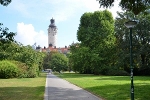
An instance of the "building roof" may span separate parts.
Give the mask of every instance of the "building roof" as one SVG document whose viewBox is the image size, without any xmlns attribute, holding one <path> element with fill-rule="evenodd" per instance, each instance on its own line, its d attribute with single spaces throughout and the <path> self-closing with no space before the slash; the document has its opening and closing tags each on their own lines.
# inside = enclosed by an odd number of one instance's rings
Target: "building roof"
<svg viewBox="0 0 150 100">
<path fill-rule="evenodd" d="M 47 48 L 42 48 L 42 52 L 49 52 L 54 51 L 59 52 L 65 54 L 68 52 L 69 52 L 70 48 L 69 47 L 67 48 L 68 47 L 58 48 L 53 47 L 49 47 Z"/>
</svg>

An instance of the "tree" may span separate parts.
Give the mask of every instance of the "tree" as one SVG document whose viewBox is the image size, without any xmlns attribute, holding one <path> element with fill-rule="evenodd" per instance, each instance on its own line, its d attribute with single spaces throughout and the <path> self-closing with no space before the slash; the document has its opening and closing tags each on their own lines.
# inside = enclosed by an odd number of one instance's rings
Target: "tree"
<svg viewBox="0 0 150 100">
<path fill-rule="evenodd" d="M 80 23 L 77 33 L 77 40 L 81 42 L 80 49 L 82 48 L 83 49 L 82 47 L 86 47 L 87 49 L 88 56 L 91 56 L 87 58 L 89 59 L 83 59 L 88 61 L 92 64 L 90 64 L 91 70 L 96 74 L 100 74 L 98 73 L 103 72 L 104 67 L 109 66 L 113 63 L 110 62 L 110 60 L 113 56 L 113 52 L 112 47 L 113 49 L 115 41 L 114 32 L 114 21 L 112 15 L 109 11 L 105 10 L 103 11 L 96 11 L 93 13 L 85 13 L 81 16 Z M 82 51 L 81 49 L 80 51 Z"/>
<path fill-rule="evenodd" d="M 85 46 L 90 47 L 92 49 L 96 48 L 101 45 L 99 44 L 101 43 L 105 43 L 110 44 L 109 43 L 111 44 L 114 39 L 112 36 L 114 31 L 113 28 L 114 30 L 114 21 L 112 15 L 109 11 L 105 10 L 103 11 L 96 11 L 93 13 L 85 13 L 81 16 L 80 23 L 77 33 L 77 37 L 78 41 L 81 41 L 81 44 Z M 109 41 L 111 42 L 108 42 Z"/>
<path fill-rule="evenodd" d="M 50 64 L 51 68 L 55 71 L 59 71 L 58 72 L 62 71 L 66 71 L 68 68 L 68 59 L 64 54 L 57 52 L 55 53 L 53 53 L 51 57 Z"/>
<path fill-rule="evenodd" d="M 120 7 L 121 5 L 122 9 L 131 11 L 136 15 L 140 13 L 141 12 L 143 12 L 149 8 L 150 4 L 150 0 L 119 0 L 120 2 L 119 5 Z M 100 7 L 106 7 L 106 8 L 114 6 L 114 4 L 115 0 L 103 0 L 99 0 Z M 118 0 L 116 0 L 117 2 Z"/>
<path fill-rule="evenodd" d="M 71 54 L 70 52 L 69 61 L 69 65 L 71 66 L 72 70 L 74 70 L 76 72 L 87 74 L 88 73 L 89 74 L 93 73 L 93 70 L 91 68 L 90 58 L 92 57 L 90 57 L 91 55 L 88 47 L 82 46 L 78 43 L 75 44 L 70 46 Z"/>
<path fill-rule="evenodd" d="M 43 68 L 46 69 L 53 69 L 50 63 L 51 63 L 52 57 L 53 54 L 58 53 L 56 51 L 52 51 L 44 54 L 47 56 L 44 57 L 43 62 Z"/>
<path fill-rule="evenodd" d="M 142 13 L 136 16 L 137 17 L 132 17 L 135 15 L 132 13 L 128 13 L 128 16 L 131 18 L 133 18 L 139 21 L 135 28 L 134 26 L 133 33 L 133 40 L 132 38 L 133 44 L 133 48 L 134 70 L 134 74 L 137 75 L 149 75 L 150 70 L 149 65 L 150 65 L 150 61 L 149 57 L 150 53 L 149 50 L 150 52 L 150 28 L 149 30 L 150 24 L 150 14 L 146 15 L 142 14 Z M 129 72 L 130 72 L 129 61 L 129 29 L 127 29 L 124 25 L 124 23 L 128 20 L 125 17 L 127 13 L 120 13 L 122 12 L 118 13 L 118 18 L 116 18 L 115 25 L 115 33 L 117 41 L 117 51 L 116 49 L 118 56 L 118 66 L 122 67 L 125 70 Z"/>
</svg>

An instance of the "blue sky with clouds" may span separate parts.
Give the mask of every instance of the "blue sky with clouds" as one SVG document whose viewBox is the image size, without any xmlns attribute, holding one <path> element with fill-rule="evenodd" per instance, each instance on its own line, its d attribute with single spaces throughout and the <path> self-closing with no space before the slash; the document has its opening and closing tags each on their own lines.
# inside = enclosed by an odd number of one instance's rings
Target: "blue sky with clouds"
<svg viewBox="0 0 150 100">
<path fill-rule="evenodd" d="M 25 45 L 33 45 L 36 41 L 36 44 L 42 46 L 40 47 L 48 46 L 48 39 L 47 30 L 50 23 L 50 19 L 53 17 L 55 19 L 55 23 L 58 29 L 57 40 L 57 47 L 61 47 L 68 46 L 73 42 L 77 42 L 77 32 L 80 21 L 80 18 L 84 12 L 93 12 L 99 10 L 105 10 L 101 8 L 99 8 L 99 4 L 97 0 L 12 0 L 12 1 L 7 7 L 0 5 L 0 11 L 1 15 L 0 18 L 0 22 L 3 23 L 3 26 L 9 28 L 10 33 L 11 32 L 16 32 L 17 34 L 15 37 L 15 39 Z M 114 8 L 109 9 L 112 13 L 115 18 L 116 15 L 116 11 L 119 10 L 117 3 Z"/>
</svg>

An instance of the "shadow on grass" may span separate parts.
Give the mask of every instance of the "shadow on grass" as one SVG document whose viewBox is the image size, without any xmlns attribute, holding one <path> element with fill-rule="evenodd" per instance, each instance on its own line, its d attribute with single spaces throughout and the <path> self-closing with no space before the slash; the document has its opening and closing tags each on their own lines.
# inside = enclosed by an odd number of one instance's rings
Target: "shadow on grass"
<svg viewBox="0 0 150 100">
<path fill-rule="evenodd" d="M 4 87 L 2 88 L 1 86 L 0 91 L 0 100 L 43 100 L 44 90 L 45 90 L 45 86 L 41 86 L 37 87 Z"/>
<path fill-rule="evenodd" d="M 125 84 L 123 85 L 112 85 L 100 86 L 85 88 L 85 90 L 93 92 L 94 90 L 94 94 L 98 95 L 101 94 L 99 95 L 103 97 L 107 100 L 130 100 L 130 84 Z M 150 90 L 150 86 L 149 84 L 145 85 L 139 85 L 135 84 L 134 87 L 135 85 L 135 90 L 134 90 L 135 92 L 134 97 L 135 95 L 135 100 L 150 100 L 150 94 L 149 96 Z"/>
</svg>

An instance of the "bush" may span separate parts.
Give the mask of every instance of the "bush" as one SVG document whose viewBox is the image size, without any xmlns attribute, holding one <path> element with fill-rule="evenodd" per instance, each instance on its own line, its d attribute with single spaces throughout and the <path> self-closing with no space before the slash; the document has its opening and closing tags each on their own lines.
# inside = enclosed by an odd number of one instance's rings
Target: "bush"
<svg viewBox="0 0 150 100">
<path fill-rule="evenodd" d="M 9 61 L 3 60 L 5 61 L 0 61 L 0 78 L 14 78 L 18 76 L 18 70 L 17 66 Z"/>
<path fill-rule="evenodd" d="M 20 78 L 27 78 L 28 76 L 28 69 L 29 67 L 24 63 L 17 61 L 10 61 L 13 63 L 16 65 L 17 65 L 18 69 L 19 69 L 18 76 Z"/>
<path fill-rule="evenodd" d="M 21 78 L 33 78 L 38 76 L 39 74 L 39 69 L 38 65 L 34 64 L 30 66 L 28 66 L 24 63 L 17 61 L 10 61 L 12 62 L 17 65 L 17 66 L 19 70 L 18 77 Z"/>
<path fill-rule="evenodd" d="M 28 76 L 29 78 L 33 78 L 39 76 L 39 68 L 37 64 L 33 64 L 28 70 Z"/>
</svg>

